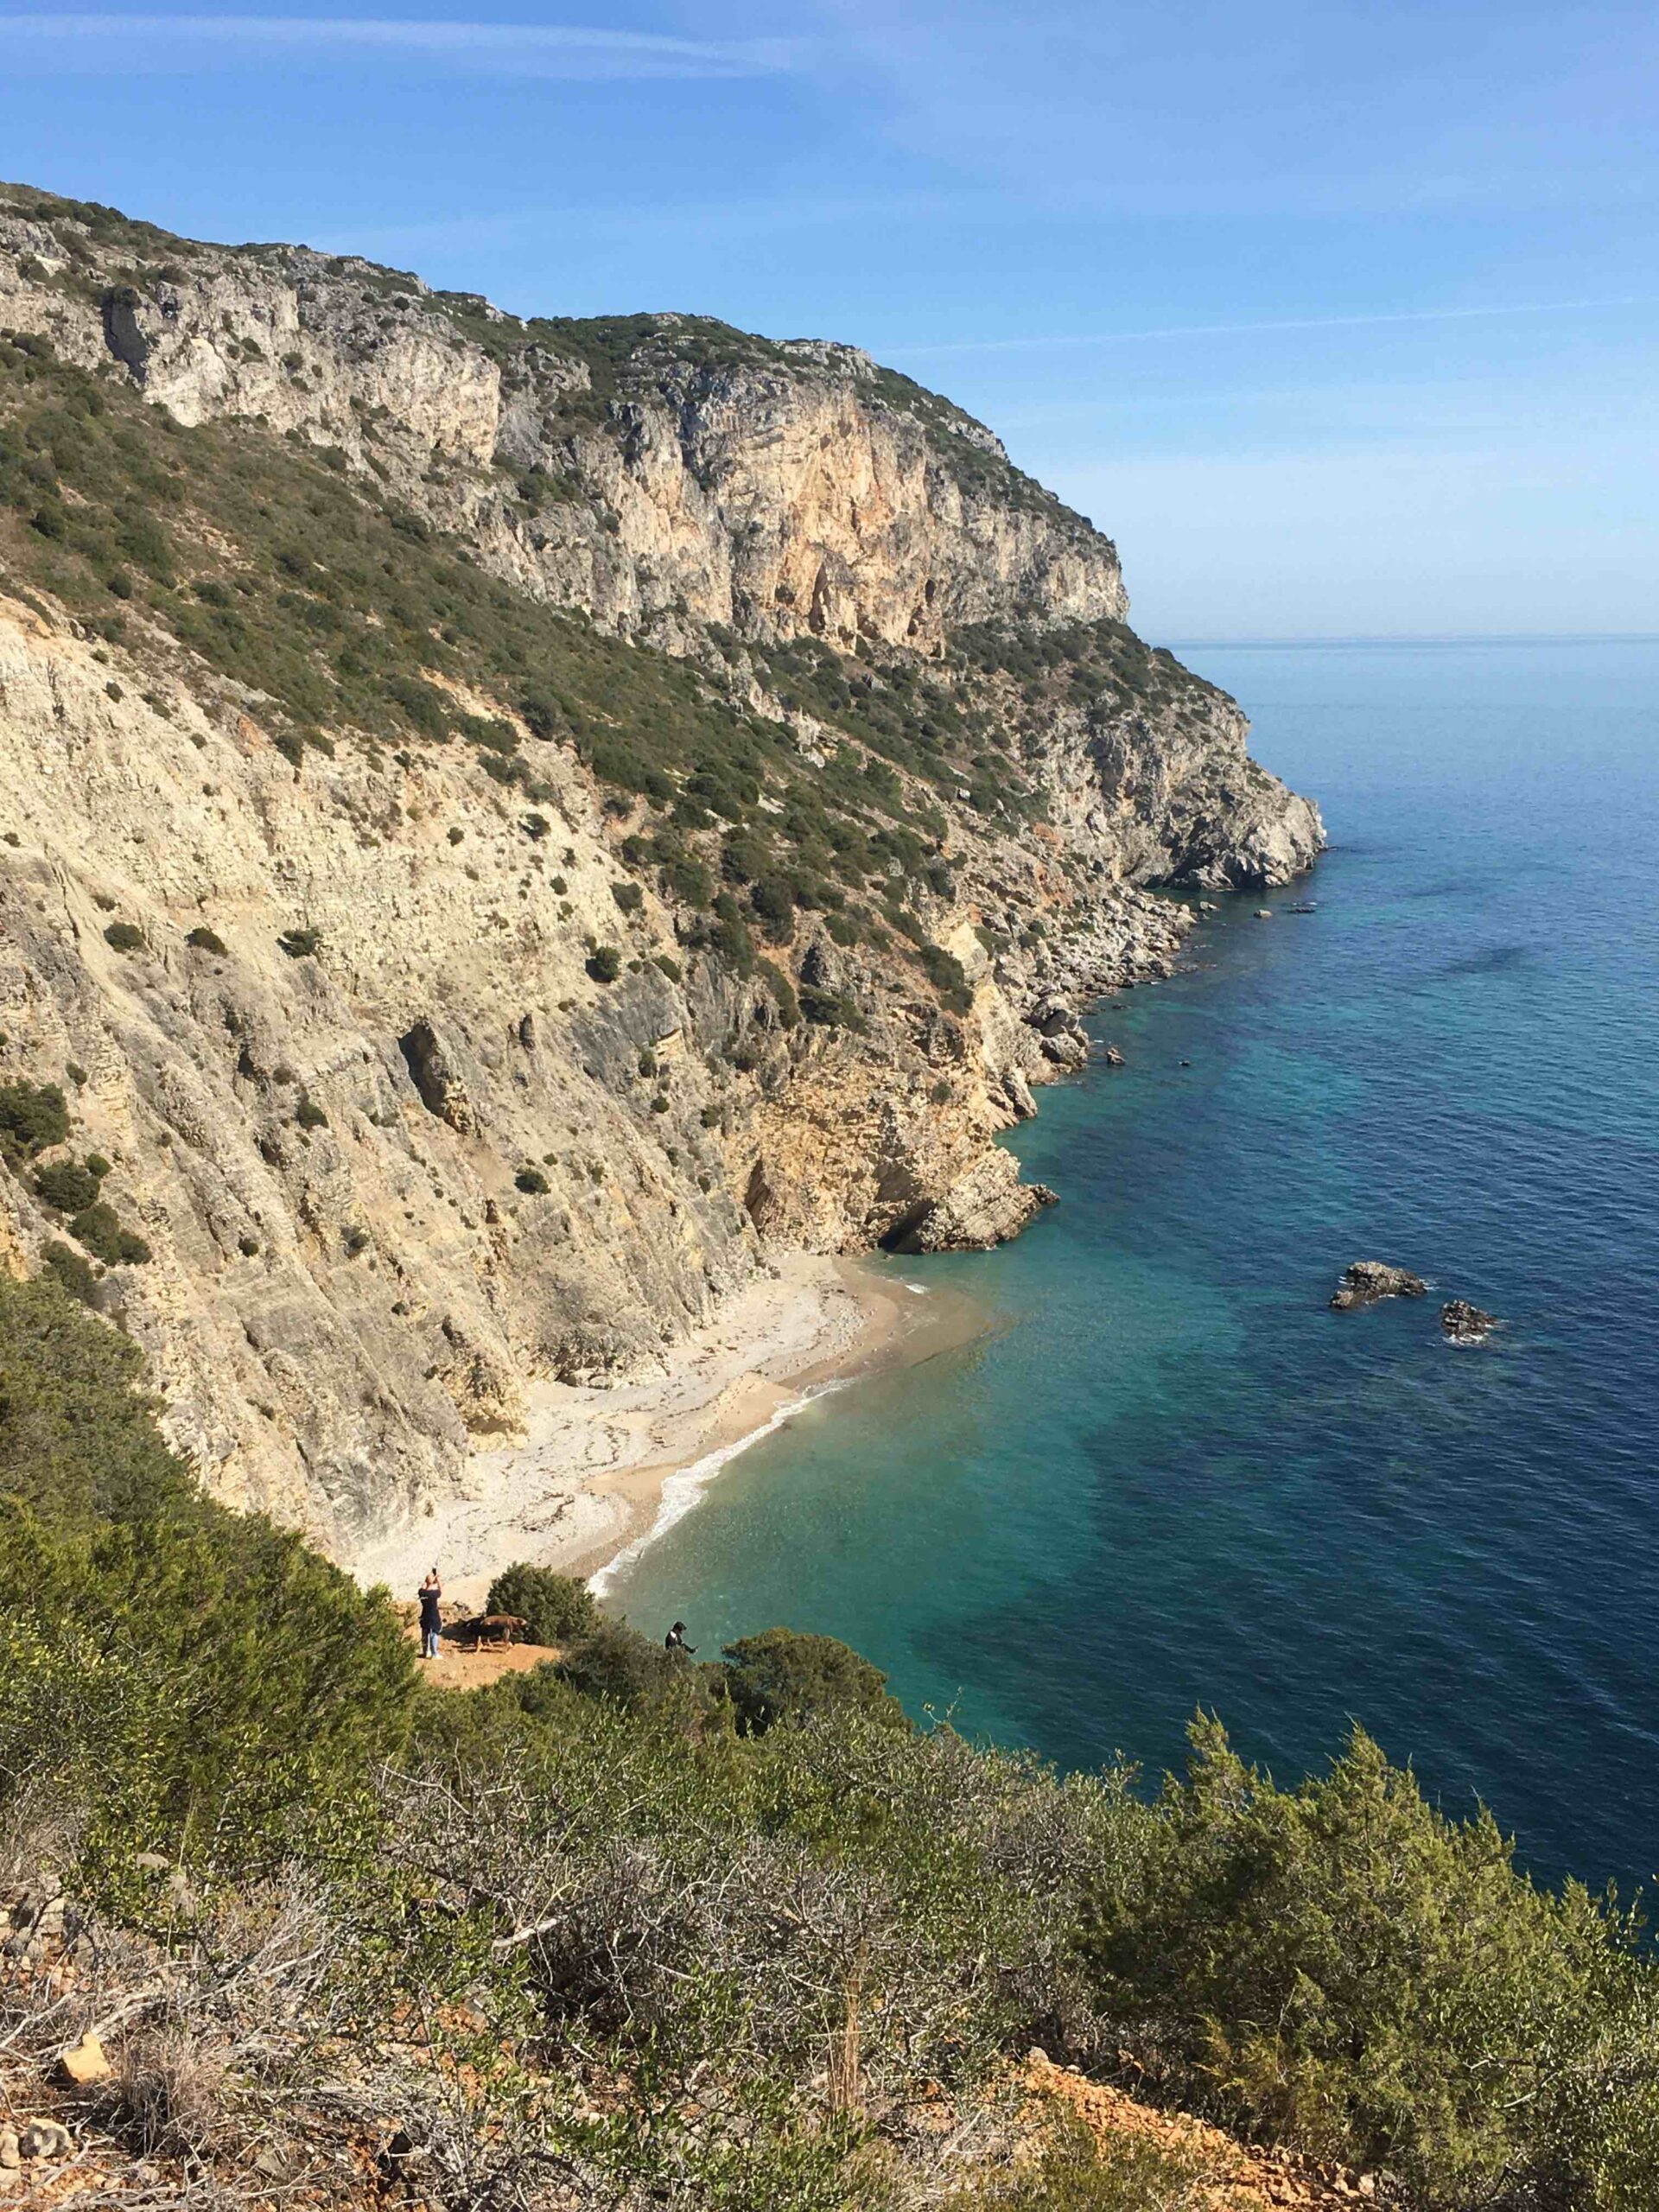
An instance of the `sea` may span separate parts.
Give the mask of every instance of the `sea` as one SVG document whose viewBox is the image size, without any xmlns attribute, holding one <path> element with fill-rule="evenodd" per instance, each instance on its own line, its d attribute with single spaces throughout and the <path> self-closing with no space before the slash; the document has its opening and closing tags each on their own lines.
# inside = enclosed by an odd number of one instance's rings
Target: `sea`
<svg viewBox="0 0 1659 2212">
<path fill-rule="evenodd" d="M 1126 1059 L 1039 1093 L 1040 1116 L 1007 1141 L 1062 1202 L 998 1252 L 877 1262 L 924 1298 L 949 1285 L 982 1304 L 988 1331 L 974 1343 L 817 1398 L 729 1463 L 609 1590 L 610 1603 L 652 1632 L 682 1617 L 702 1649 L 779 1623 L 840 1637 L 881 1666 L 910 1712 L 1083 1769 L 1123 1754 L 1154 1782 L 1181 1764 L 1194 1710 L 1219 1713 L 1239 1750 L 1285 1783 L 1324 1765 L 1357 1720 L 1452 1814 L 1486 1802 L 1538 1878 L 1646 1883 L 1659 1860 L 1659 639 L 1178 645 L 1179 658 L 1245 705 L 1256 757 L 1322 804 L 1332 843 L 1313 875 L 1286 892 L 1227 896 L 1192 937 L 1182 973 L 1096 1007 L 1087 1026 Z M 1416 1269 L 1431 1295 L 1339 1315 L 1327 1303 L 1343 1267 L 1367 1257 Z M 1503 1319 L 1483 1344 L 1446 1342 L 1437 1308 L 1465 1296 Z"/>
</svg>

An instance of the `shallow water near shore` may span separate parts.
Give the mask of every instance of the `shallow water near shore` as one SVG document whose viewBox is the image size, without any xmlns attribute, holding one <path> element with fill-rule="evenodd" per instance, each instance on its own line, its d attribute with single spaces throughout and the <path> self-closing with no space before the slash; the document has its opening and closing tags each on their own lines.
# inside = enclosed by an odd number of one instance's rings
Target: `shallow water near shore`
<svg viewBox="0 0 1659 2212">
<path fill-rule="evenodd" d="M 1334 848 L 1308 882 L 1270 897 L 1233 898 L 1192 940 L 1190 972 L 1096 1011 L 1090 1027 L 1128 1061 L 1047 1092 L 1014 1148 L 1064 1201 L 1002 1252 L 884 1264 L 906 1281 L 966 1289 L 997 1317 L 987 1338 L 820 1399 L 725 1467 L 695 1506 L 615 1580 L 609 1601 L 653 1632 L 683 1615 L 702 1648 L 780 1622 L 841 1636 L 886 1668 L 910 1709 L 952 1709 L 960 1726 L 1084 1765 L 1122 1750 L 1154 1771 L 1181 1758 L 1184 1721 L 1203 1702 L 1284 1780 L 1321 1761 L 1357 1716 L 1452 1810 L 1484 1796 L 1539 1874 L 1647 1879 L 1659 1866 L 1659 939 L 1651 884 L 1659 843 L 1659 644 L 1184 649 L 1182 658 L 1238 696 L 1254 720 L 1256 755 L 1323 804 Z M 1341 1268 L 1361 1256 L 1406 1264 L 1430 1279 L 1431 1298 L 1338 1317 L 1325 1304 Z M 1463 1295 L 1506 1319 L 1480 1347 L 1444 1343 L 1436 1308 Z"/>
</svg>

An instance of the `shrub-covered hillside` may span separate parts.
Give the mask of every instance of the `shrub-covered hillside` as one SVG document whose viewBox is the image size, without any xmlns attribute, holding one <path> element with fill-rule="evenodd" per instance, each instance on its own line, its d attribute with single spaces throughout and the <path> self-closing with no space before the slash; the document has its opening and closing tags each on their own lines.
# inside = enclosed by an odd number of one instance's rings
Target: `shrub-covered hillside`
<svg viewBox="0 0 1659 2212">
<path fill-rule="evenodd" d="M 1029 2049 L 1357 2171 L 1376 2201 L 1420 2208 L 1643 2212 L 1659 2158 L 1659 1981 L 1631 1921 L 1608 1902 L 1529 1885 L 1492 1821 L 1449 1822 L 1357 1732 L 1325 1775 L 1286 1789 L 1241 1764 L 1214 1720 L 1195 1726 L 1191 1773 L 1150 1793 L 1127 1770 L 1072 1776 L 905 1720 L 874 1671 L 830 1640 L 758 1632 L 713 1665 L 677 1660 L 528 1574 L 518 1594 L 557 1608 L 569 1637 L 559 1662 L 470 1696 L 423 1692 L 392 1612 L 289 1538 L 207 1505 L 158 1438 L 124 1341 L 48 1280 L 0 1287 L 0 1806 L 18 1937 L 0 1974 L 0 2067 L 14 2110 L 52 2101 L 117 2202 L 424 2202 L 434 2209 L 649 2207 L 790 2212 L 931 2205 L 1165 2212 L 1200 2202 L 1193 2171 L 1165 2156 L 1057 2139 L 1046 2166 L 1005 2163 L 1026 2136 L 1010 2068 Z M 47 2085 L 55 2056 L 93 2028 L 108 2065 L 73 2094 Z"/>
</svg>

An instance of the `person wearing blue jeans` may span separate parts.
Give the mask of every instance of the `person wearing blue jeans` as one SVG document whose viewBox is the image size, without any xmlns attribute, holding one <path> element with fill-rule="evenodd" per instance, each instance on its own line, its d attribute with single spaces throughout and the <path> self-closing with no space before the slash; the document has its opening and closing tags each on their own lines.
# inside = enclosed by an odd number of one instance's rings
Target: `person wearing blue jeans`
<svg viewBox="0 0 1659 2212">
<path fill-rule="evenodd" d="M 440 1606 L 442 1586 L 437 1570 L 435 1565 L 420 1586 L 419 1593 L 422 1655 L 423 1660 L 435 1659 L 438 1655 L 439 1640 L 442 1626 Z"/>
</svg>

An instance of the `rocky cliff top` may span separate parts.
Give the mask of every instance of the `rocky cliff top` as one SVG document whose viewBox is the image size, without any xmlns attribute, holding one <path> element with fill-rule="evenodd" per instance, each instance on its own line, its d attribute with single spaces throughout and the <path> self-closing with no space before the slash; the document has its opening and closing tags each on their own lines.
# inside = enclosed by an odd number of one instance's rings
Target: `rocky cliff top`
<svg viewBox="0 0 1659 2212">
<path fill-rule="evenodd" d="M 335 1546 L 462 1478 L 474 1440 L 515 1433 L 536 1376 L 605 1375 L 675 1339 L 778 1248 L 984 1243 L 1016 1230 L 1039 1202 L 991 1140 L 1087 1053 L 1074 1009 L 1090 992 L 1169 967 L 1192 914 L 1152 887 L 1281 882 L 1317 852 L 1319 816 L 1250 760 L 1238 708 L 1130 632 L 1113 546 L 1010 466 L 989 431 L 849 347 L 753 339 L 693 315 L 517 322 L 480 299 L 300 247 L 200 247 L 86 204 L 0 187 L 0 1247 L 16 1268 L 48 1264 L 143 1343 L 185 1443 L 221 1495 L 299 1518 Z"/>
<path fill-rule="evenodd" d="M 757 639 L 819 636 L 849 649 L 863 636 L 936 653 L 953 624 L 1010 615 L 1035 625 L 1122 617 L 1128 609 L 1114 547 L 1012 465 L 994 435 L 950 404 L 852 348 L 817 340 L 779 343 L 692 315 L 518 320 L 475 295 L 435 292 L 409 274 L 295 246 L 203 246 L 92 206 L 0 186 L 0 324 L 48 337 L 61 358 L 93 369 L 111 361 L 183 424 L 237 418 L 340 452 L 348 470 L 372 474 L 442 525 L 475 534 L 491 563 L 544 597 L 580 607 L 609 626 L 683 645 L 684 624 L 716 622 Z"/>
</svg>

